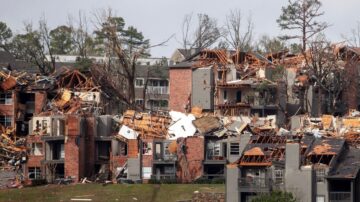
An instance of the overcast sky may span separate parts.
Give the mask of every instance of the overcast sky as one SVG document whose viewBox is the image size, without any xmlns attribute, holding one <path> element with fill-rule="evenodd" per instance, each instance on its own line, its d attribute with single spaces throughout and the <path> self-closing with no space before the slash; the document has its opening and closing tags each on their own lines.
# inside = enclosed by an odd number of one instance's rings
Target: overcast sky
<svg viewBox="0 0 360 202">
<path fill-rule="evenodd" d="M 236 8 L 241 10 L 244 16 L 247 16 L 250 12 L 255 26 L 254 30 L 256 38 L 264 33 L 273 36 L 277 36 L 282 33 L 276 24 L 276 20 L 279 16 L 281 11 L 281 7 L 287 4 L 287 0 L 183 0 L 79 0 L 0 0 L 0 21 L 6 22 L 9 27 L 16 33 L 23 32 L 23 21 L 36 23 L 43 14 L 44 14 L 51 29 L 62 24 L 66 24 L 68 14 L 73 15 L 77 15 L 79 9 L 86 12 L 90 17 L 95 10 L 109 7 L 116 11 L 117 15 L 123 17 L 127 25 L 133 25 L 143 32 L 144 36 L 150 39 L 151 43 L 155 44 L 163 41 L 173 34 L 177 36 L 170 41 L 167 46 L 154 48 L 151 52 L 153 57 L 157 57 L 164 56 L 169 57 L 173 52 L 175 48 L 180 47 L 179 41 L 181 38 L 181 23 L 185 14 L 194 13 L 205 13 L 217 19 L 220 25 L 224 24 L 225 18 L 230 9 Z M 328 38 L 334 41 L 339 41 L 343 40 L 340 34 L 348 34 L 352 28 L 356 27 L 356 22 L 360 20 L 359 7 L 360 9 L 360 0 L 322 0 L 325 14 L 322 19 L 333 25 L 325 31 Z"/>
</svg>

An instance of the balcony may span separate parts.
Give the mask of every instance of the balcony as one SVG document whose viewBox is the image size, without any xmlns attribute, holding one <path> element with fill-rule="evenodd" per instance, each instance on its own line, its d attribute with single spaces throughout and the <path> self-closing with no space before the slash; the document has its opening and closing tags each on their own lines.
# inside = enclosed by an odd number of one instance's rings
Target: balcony
<svg viewBox="0 0 360 202">
<path fill-rule="evenodd" d="M 162 95 L 169 94 L 169 90 L 168 86 L 147 86 L 147 89 L 146 90 L 147 94 L 151 94 L 160 95 L 158 94 Z"/>
<path fill-rule="evenodd" d="M 329 195 L 329 202 L 351 202 L 351 192 L 330 192 Z"/>
<path fill-rule="evenodd" d="M 153 175 L 153 179 L 154 178 L 158 180 L 171 180 L 176 179 L 176 174 L 174 173 L 172 174 L 162 174 L 156 175 L 158 174 Z"/>
<path fill-rule="evenodd" d="M 270 179 L 264 178 L 255 178 L 247 177 L 245 178 L 240 178 L 239 181 L 239 190 L 242 192 L 269 192 L 271 187 L 270 184 Z"/>
</svg>

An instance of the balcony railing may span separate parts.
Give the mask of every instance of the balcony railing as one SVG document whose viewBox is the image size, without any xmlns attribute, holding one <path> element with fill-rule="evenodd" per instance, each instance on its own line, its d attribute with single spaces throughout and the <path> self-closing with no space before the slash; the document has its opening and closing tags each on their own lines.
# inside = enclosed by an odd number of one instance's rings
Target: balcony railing
<svg viewBox="0 0 360 202">
<path fill-rule="evenodd" d="M 243 190 L 250 191 L 258 192 L 265 191 L 269 191 L 270 189 L 270 179 L 262 178 L 255 178 L 247 177 L 245 178 L 240 178 L 239 181 L 239 188 Z"/>
<path fill-rule="evenodd" d="M 176 173 L 172 173 L 174 174 L 163 174 L 157 175 L 155 174 L 153 175 L 155 179 L 159 180 L 163 180 L 176 179 Z"/>
<path fill-rule="evenodd" d="M 148 94 L 169 94 L 169 90 L 168 86 L 147 86 L 147 89 L 146 90 Z"/>
<path fill-rule="evenodd" d="M 168 162 L 172 161 L 176 161 L 177 160 L 177 156 L 175 155 L 165 155 L 155 154 L 154 156 L 154 160 L 157 161 L 170 161 Z"/>
<path fill-rule="evenodd" d="M 329 202 L 351 202 L 351 192 L 330 192 L 329 195 Z"/>
</svg>

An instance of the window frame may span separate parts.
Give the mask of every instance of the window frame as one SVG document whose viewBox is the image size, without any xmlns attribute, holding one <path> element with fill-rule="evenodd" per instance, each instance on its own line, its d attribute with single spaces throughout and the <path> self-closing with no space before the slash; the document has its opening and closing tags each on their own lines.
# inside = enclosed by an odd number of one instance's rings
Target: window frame
<svg viewBox="0 0 360 202">
<path fill-rule="evenodd" d="M 230 152 L 229 150 L 230 155 L 237 156 L 235 155 L 240 155 L 240 143 L 236 142 L 231 142 L 230 145 Z M 237 148 L 237 152 L 233 151 L 234 148 L 232 147 L 235 146 L 236 143 Z"/>
<path fill-rule="evenodd" d="M 274 180 L 277 184 L 285 182 L 284 181 L 284 170 L 282 169 L 275 169 L 274 172 Z"/>
<path fill-rule="evenodd" d="M 41 168 L 39 167 L 28 167 L 28 179 L 34 180 L 38 179 L 42 179 L 41 172 Z M 33 173 L 34 177 L 30 177 L 30 175 L 32 175 Z"/>
<path fill-rule="evenodd" d="M 135 104 L 137 105 L 141 105 L 141 107 L 144 103 L 144 99 L 135 99 Z"/>
<path fill-rule="evenodd" d="M 326 172 L 325 168 L 317 168 L 315 169 L 316 173 L 316 182 L 319 183 L 323 183 L 325 182 Z"/>
<path fill-rule="evenodd" d="M 31 148 L 30 155 L 35 156 L 42 156 L 44 154 L 43 151 L 43 143 L 39 142 L 35 142 L 31 143 Z M 37 154 L 35 153 L 36 145 L 40 145 L 40 147 L 38 147 L 40 152 L 40 154 Z"/>
<path fill-rule="evenodd" d="M 4 126 L 5 127 L 11 127 L 12 125 L 13 120 L 12 122 L 13 117 L 8 115 L 0 115 L 0 124 Z"/>
<path fill-rule="evenodd" d="M 143 88 L 144 86 L 144 78 L 135 78 L 135 88 Z M 141 85 L 138 85 L 137 81 L 141 81 Z"/>
<path fill-rule="evenodd" d="M 4 92 L 6 93 L 0 93 L 0 104 L 3 105 L 11 105 L 13 104 L 13 100 L 12 93 L 8 93 Z"/>
</svg>

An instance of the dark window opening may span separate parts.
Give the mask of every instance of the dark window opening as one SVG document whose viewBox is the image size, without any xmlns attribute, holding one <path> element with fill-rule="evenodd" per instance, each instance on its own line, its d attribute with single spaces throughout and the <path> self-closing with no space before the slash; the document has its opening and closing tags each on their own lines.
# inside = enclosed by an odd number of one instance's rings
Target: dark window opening
<svg viewBox="0 0 360 202">
<path fill-rule="evenodd" d="M 96 154 L 97 160 L 102 160 L 106 161 L 110 159 L 110 153 L 111 145 L 111 141 L 100 141 L 96 142 Z"/>
<path fill-rule="evenodd" d="M 0 104 L 10 105 L 14 103 L 13 102 L 12 93 L 0 93 Z"/>
<path fill-rule="evenodd" d="M 4 115 L 0 115 L 0 124 L 4 126 L 5 127 L 11 127 L 12 125 L 12 121 L 13 117 L 12 116 Z"/>
</svg>

